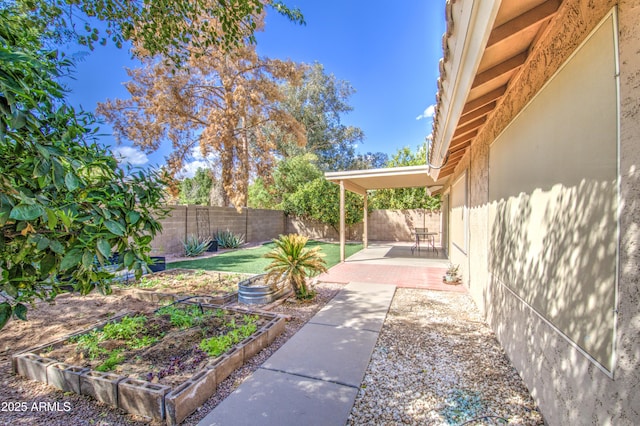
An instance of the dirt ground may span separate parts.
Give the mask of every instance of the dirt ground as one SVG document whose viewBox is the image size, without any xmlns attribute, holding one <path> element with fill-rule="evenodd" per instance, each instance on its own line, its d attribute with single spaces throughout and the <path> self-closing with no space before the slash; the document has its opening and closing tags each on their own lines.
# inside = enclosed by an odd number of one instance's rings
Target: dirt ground
<svg viewBox="0 0 640 426">
<path fill-rule="evenodd" d="M 70 294 L 60 295 L 52 305 L 42 301 L 28 311 L 28 321 L 11 320 L 0 332 L 0 425 L 65 425 L 144 425 L 155 424 L 147 419 L 131 415 L 121 410 L 96 401 L 89 397 L 60 391 L 50 386 L 15 375 L 11 370 L 11 355 L 15 353 L 53 341 L 74 332 L 88 329 L 115 316 L 137 312 L 150 314 L 159 306 L 136 297 L 134 291 L 105 296 L 97 293 L 84 296 Z M 194 424 L 223 399 L 246 377 L 291 336 L 339 291 L 340 285 L 323 283 L 318 289 L 318 296 L 314 302 L 302 304 L 288 301 L 274 307 L 272 311 L 286 315 L 288 319 L 284 333 L 270 346 L 262 351 L 218 386 L 218 391 L 202 408 L 187 419 L 185 424 Z"/>
</svg>

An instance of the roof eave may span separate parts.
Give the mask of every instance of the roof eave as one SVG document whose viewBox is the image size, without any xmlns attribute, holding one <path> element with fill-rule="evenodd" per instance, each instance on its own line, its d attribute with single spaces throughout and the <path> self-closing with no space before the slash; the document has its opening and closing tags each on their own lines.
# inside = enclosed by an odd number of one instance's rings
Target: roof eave
<svg viewBox="0 0 640 426">
<path fill-rule="evenodd" d="M 502 0 L 481 0 L 461 1 L 449 0 L 447 7 L 448 21 L 448 27 L 444 42 L 444 54 L 441 77 L 433 128 L 433 141 L 430 152 L 429 163 L 435 167 L 430 168 L 429 173 L 434 180 L 438 179 L 442 167 L 454 133 L 474 80 Z"/>
</svg>

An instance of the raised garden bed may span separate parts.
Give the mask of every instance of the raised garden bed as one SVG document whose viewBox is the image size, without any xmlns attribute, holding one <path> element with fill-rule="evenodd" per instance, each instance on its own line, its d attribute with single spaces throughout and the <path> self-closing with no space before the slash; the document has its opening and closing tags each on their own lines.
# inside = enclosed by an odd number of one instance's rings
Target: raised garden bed
<svg viewBox="0 0 640 426">
<path fill-rule="evenodd" d="M 284 329 L 284 319 L 276 315 L 262 312 L 254 313 L 247 310 L 226 308 L 208 303 L 206 298 L 195 298 L 177 302 L 146 315 L 134 313 L 123 315 L 88 329 L 28 350 L 13 356 L 12 363 L 14 372 L 31 379 L 47 383 L 65 391 L 70 391 L 89 396 L 132 413 L 165 421 L 169 424 L 178 424 L 216 391 L 216 386 L 247 360 L 272 342 Z"/>
<path fill-rule="evenodd" d="M 221 305 L 237 301 L 238 283 L 252 275 L 235 273 L 182 269 L 172 269 L 164 271 L 146 275 L 139 280 L 130 284 L 116 286 L 113 291 L 120 292 L 134 292 L 136 296 L 152 302 L 159 302 L 167 299 L 166 295 L 177 295 L 181 296 L 194 295 L 210 296 L 210 303 Z"/>
</svg>

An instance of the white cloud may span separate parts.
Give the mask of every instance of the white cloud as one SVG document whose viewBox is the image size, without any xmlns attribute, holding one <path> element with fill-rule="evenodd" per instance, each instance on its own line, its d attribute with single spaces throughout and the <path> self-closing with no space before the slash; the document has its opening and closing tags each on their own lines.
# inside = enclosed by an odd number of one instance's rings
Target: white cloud
<svg viewBox="0 0 640 426">
<path fill-rule="evenodd" d="M 129 164 L 133 166 L 140 166 L 145 164 L 149 162 L 147 155 L 137 148 L 125 146 L 121 146 L 116 148 L 112 150 L 113 154 L 119 163 L 124 163 Z"/>
<path fill-rule="evenodd" d="M 185 162 L 182 169 L 180 171 L 177 176 L 179 178 L 191 178 L 195 176 L 196 171 L 200 168 L 206 169 L 210 169 L 214 168 L 217 162 L 217 156 L 213 153 L 209 153 L 205 158 L 202 154 L 201 149 L 197 146 L 192 148 L 190 152 L 190 157 L 192 161 Z"/>
<path fill-rule="evenodd" d="M 194 178 L 196 171 L 200 168 L 206 169 L 210 168 L 210 163 L 203 161 L 198 160 L 186 163 L 178 174 L 178 178 Z"/>
<path fill-rule="evenodd" d="M 427 118 L 431 118 L 434 116 L 435 112 L 435 106 L 437 105 L 431 105 L 427 107 L 422 114 L 416 117 L 416 120 L 419 120 Z"/>
</svg>

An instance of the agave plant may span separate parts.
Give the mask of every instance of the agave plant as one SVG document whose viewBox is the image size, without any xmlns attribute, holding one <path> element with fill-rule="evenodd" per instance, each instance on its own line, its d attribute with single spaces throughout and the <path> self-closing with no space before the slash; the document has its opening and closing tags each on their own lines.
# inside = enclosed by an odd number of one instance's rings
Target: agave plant
<svg viewBox="0 0 640 426">
<path fill-rule="evenodd" d="M 209 246 L 211 242 L 211 238 L 200 239 L 194 235 L 189 235 L 183 243 L 184 250 L 187 257 L 193 257 L 198 256 L 204 252 Z"/>
<path fill-rule="evenodd" d="M 219 231 L 215 234 L 215 238 L 217 241 L 220 248 L 237 248 L 241 246 L 245 241 L 245 234 L 235 234 L 228 230 L 225 231 Z"/>
<path fill-rule="evenodd" d="M 315 247 L 311 249 L 305 248 L 308 238 L 297 234 L 291 234 L 287 235 L 282 235 L 277 239 L 272 240 L 276 247 L 270 252 L 264 255 L 267 258 L 272 259 L 272 263 L 265 268 L 267 281 L 279 282 L 283 280 L 289 283 L 293 289 L 297 298 L 302 300 L 311 299 L 315 296 L 315 292 L 307 284 L 307 278 L 315 276 L 322 272 L 327 272 L 326 263 L 323 258 L 324 254 L 320 253 L 320 247 Z"/>
</svg>

